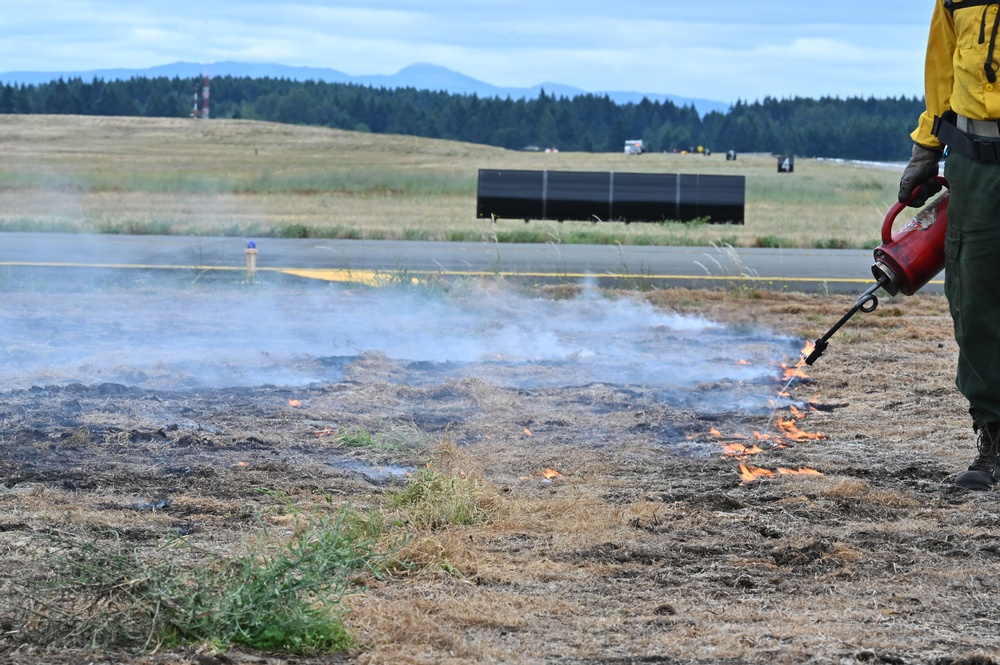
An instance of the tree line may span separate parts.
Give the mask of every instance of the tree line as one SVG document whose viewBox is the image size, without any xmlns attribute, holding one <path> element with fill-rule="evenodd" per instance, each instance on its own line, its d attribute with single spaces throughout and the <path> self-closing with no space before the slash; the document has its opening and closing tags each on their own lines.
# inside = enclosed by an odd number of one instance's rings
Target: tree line
<svg viewBox="0 0 1000 665">
<path fill-rule="evenodd" d="M 407 88 L 389 89 L 358 85 L 282 79 L 221 76 L 211 79 L 210 112 L 211 118 L 241 118 L 463 141 L 514 149 L 532 146 L 570 151 L 621 152 L 626 140 L 642 139 L 647 151 L 687 150 L 700 146 L 716 151 L 758 152 L 879 161 L 905 161 L 911 152 L 909 135 L 924 107 L 922 98 L 800 98 L 739 101 L 726 112 L 710 112 L 702 118 L 693 106 L 644 99 L 638 103 L 617 104 L 605 95 L 586 94 L 570 98 L 541 93 L 536 99 L 491 98 Z M 32 85 L 6 83 L 0 89 L 0 114 L 66 114 L 161 117 L 191 117 L 202 85 L 201 79 L 136 77 L 128 80 L 70 79 Z"/>
</svg>

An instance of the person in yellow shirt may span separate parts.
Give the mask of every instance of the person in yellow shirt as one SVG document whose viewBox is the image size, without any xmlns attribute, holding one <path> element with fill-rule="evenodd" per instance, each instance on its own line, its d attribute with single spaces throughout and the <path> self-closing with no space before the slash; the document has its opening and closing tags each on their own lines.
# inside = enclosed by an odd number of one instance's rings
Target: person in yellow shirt
<svg viewBox="0 0 1000 665">
<path fill-rule="evenodd" d="M 938 175 L 940 162 L 945 154 L 944 174 L 949 187 L 948 226 L 945 242 L 945 288 L 959 351 L 956 384 L 968 401 L 979 452 L 969 469 L 956 475 L 955 485 L 973 490 L 988 490 L 1000 481 L 1000 82 L 997 77 L 1000 70 L 1000 0 L 935 0 L 925 62 L 925 108 L 911 137 L 914 143 L 911 156 L 901 176 L 898 200 L 918 207 L 941 188 L 932 178 Z"/>
</svg>

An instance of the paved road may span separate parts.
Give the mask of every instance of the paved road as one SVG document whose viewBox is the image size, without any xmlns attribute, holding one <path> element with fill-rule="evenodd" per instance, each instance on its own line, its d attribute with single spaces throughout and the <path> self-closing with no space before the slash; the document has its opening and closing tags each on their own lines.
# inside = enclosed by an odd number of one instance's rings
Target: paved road
<svg viewBox="0 0 1000 665">
<path fill-rule="evenodd" d="M 814 292 L 861 293 L 871 282 L 872 253 L 868 250 L 728 249 L 709 247 L 661 247 L 340 240 L 264 239 L 257 241 L 256 268 L 262 274 L 272 271 L 331 281 L 375 281 L 386 276 L 419 278 L 431 274 L 444 276 L 497 275 L 521 277 L 540 282 L 573 281 L 592 278 L 603 284 L 631 284 L 646 280 L 659 286 L 702 286 L 743 283 L 749 287 Z M 12 233 L 0 234 L 0 266 L 68 270 L 91 269 L 225 271 L 247 271 L 246 241 L 238 238 Z M 941 292 L 943 275 L 924 289 Z"/>
</svg>

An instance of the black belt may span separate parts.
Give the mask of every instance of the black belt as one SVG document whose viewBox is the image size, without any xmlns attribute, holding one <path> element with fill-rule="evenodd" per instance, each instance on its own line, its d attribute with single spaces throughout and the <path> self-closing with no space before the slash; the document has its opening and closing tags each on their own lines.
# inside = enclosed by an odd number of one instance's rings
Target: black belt
<svg viewBox="0 0 1000 665">
<path fill-rule="evenodd" d="M 947 111 L 941 117 L 935 116 L 931 133 L 950 149 L 978 162 L 985 163 L 1000 163 L 1000 141 L 983 139 L 974 137 L 958 129 L 956 125 L 956 114 L 952 111 Z"/>
</svg>

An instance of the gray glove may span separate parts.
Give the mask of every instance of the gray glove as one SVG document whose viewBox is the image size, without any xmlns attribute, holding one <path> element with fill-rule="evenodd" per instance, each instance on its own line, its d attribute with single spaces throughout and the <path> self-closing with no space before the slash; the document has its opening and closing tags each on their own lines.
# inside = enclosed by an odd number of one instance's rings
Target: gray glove
<svg viewBox="0 0 1000 665">
<path fill-rule="evenodd" d="M 911 207 L 919 207 L 924 205 L 928 199 L 942 189 L 941 183 L 932 179 L 939 174 L 939 163 L 943 152 L 930 149 L 918 144 L 913 144 L 911 157 L 904 169 L 900 182 L 898 197 L 899 203 L 907 203 Z M 920 186 L 917 196 L 910 200 L 914 192 Z"/>
</svg>

